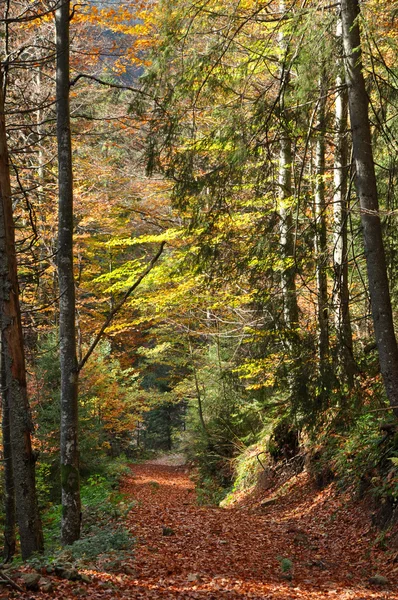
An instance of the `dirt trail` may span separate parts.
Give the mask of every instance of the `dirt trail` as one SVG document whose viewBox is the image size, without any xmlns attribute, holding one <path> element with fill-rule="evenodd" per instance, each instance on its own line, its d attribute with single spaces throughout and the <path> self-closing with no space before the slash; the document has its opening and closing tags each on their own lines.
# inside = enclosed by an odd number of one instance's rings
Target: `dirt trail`
<svg viewBox="0 0 398 600">
<path fill-rule="evenodd" d="M 186 465 L 186 458 L 183 454 L 179 453 L 174 453 L 172 454 L 166 454 L 158 457 L 158 458 L 149 461 L 145 464 L 158 465 L 169 466 L 173 466 L 178 467 Z"/>
<path fill-rule="evenodd" d="M 136 575 L 129 580 L 130 594 L 120 596 L 125 598 L 232 599 L 260 599 L 287 600 L 299 598 L 318 599 L 329 598 L 367 600 L 373 598 L 398 600 L 397 584 L 398 564 L 390 554 L 372 546 L 368 522 L 360 511 L 346 504 L 347 499 L 336 499 L 330 489 L 322 492 L 314 492 L 304 474 L 300 475 L 294 488 L 261 511 L 246 508 L 223 509 L 197 506 L 194 487 L 185 466 L 171 466 L 161 461 L 133 466 L 131 476 L 124 481 L 124 491 L 135 498 L 137 502 L 130 515 L 130 527 L 138 543 L 135 555 Z M 369 577 L 382 573 L 390 583 L 382 588 L 369 583 Z"/>
<path fill-rule="evenodd" d="M 88 577 L 88 582 L 61 579 L 41 572 L 53 584 L 52 592 L 20 592 L 8 589 L 0 590 L 0 599 L 37 600 L 74 600 L 77 596 L 89 600 L 164 600 L 224 600 L 283 600 L 304 599 L 317 600 L 334 598 L 338 600 L 398 600 L 398 548 L 393 549 L 392 540 L 385 539 L 383 544 L 375 544 L 375 532 L 370 528 L 369 517 L 360 505 L 341 494 L 336 494 L 332 487 L 320 492 L 314 491 L 305 473 L 300 474 L 292 484 L 278 488 L 277 500 L 261 507 L 266 492 L 258 492 L 242 498 L 232 510 L 197 506 L 194 487 L 182 457 L 174 456 L 132 466 L 130 475 L 125 478 L 122 489 L 135 503 L 126 522 L 137 542 L 132 548 L 121 554 L 110 570 L 106 555 L 101 556 L 91 568 L 82 566 L 81 573 Z M 379 587 L 369 581 L 376 574 L 385 576 L 389 583 Z M 26 565 L 23 570 L 32 570 Z"/>
</svg>

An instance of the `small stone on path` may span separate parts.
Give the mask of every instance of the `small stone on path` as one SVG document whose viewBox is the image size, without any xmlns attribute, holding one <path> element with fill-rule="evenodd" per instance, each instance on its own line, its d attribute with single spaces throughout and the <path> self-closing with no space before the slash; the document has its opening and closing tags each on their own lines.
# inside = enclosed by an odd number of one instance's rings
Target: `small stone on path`
<svg viewBox="0 0 398 600">
<path fill-rule="evenodd" d="M 373 576 L 369 579 L 369 583 L 373 585 L 380 585 L 378 586 L 388 585 L 389 582 L 387 578 L 383 576 L 376 574 L 377 575 Z"/>
<path fill-rule="evenodd" d="M 34 573 L 28 573 L 22 575 L 22 578 L 24 582 L 26 589 L 30 591 L 38 591 L 39 589 L 39 582 L 41 578 L 40 574 Z"/>
</svg>

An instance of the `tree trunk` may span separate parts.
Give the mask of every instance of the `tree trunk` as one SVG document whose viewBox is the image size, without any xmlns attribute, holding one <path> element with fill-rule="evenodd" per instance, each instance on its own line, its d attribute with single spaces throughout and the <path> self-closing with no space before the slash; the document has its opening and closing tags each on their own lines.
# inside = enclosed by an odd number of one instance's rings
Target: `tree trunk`
<svg viewBox="0 0 398 600">
<path fill-rule="evenodd" d="M 327 279 L 327 258 L 328 257 L 326 219 L 325 190 L 325 145 L 326 117 L 325 113 L 326 101 L 325 76 L 323 75 L 320 81 L 320 97 L 318 105 L 316 128 L 315 167 L 315 240 L 316 270 L 318 305 L 318 357 L 321 380 L 324 387 L 328 387 L 329 335 L 328 302 Z"/>
<path fill-rule="evenodd" d="M 286 65 L 286 56 L 280 67 L 279 111 L 282 127 L 279 154 L 279 171 L 278 176 L 279 194 L 280 239 L 281 253 L 285 264 L 281 276 L 281 281 L 285 324 L 291 338 L 291 332 L 297 330 L 299 320 L 295 278 L 295 267 L 293 259 L 294 251 L 294 243 L 292 209 L 292 145 L 288 125 L 288 113 L 285 106 L 285 97 L 290 81 L 290 74 L 289 69 Z M 279 44 L 282 51 L 286 54 L 286 42 L 284 33 L 282 30 L 279 35 Z M 281 15 L 285 10 L 285 2 L 281 0 L 279 6 Z"/>
<path fill-rule="evenodd" d="M 12 464 L 11 439 L 9 407 L 9 400 L 6 379 L 5 362 L 2 350 L 1 357 L 1 371 L 2 401 L 2 424 L 3 446 L 4 474 L 4 517 L 5 521 L 4 528 L 4 543 L 3 558 L 6 563 L 12 561 L 16 547 L 16 512 L 15 499 L 14 478 Z"/>
<path fill-rule="evenodd" d="M 292 210 L 287 204 L 291 203 L 292 191 L 292 174 L 291 174 L 292 162 L 291 139 L 283 132 L 283 137 L 280 143 L 279 168 L 279 196 L 280 204 L 279 208 L 280 224 L 280 238 L 281 252 L 285 265 L 282 271 L 281 278 L 281 283 L 283 299 L 284 317 L 286 327 L 289 331 L 289 338 L 293 331 L 296 332 L 298 325 L 298 310 L 295 280 L 295 266 L 293 262 L 294 244 Z"/>
<path fill-rule="evenodd" d="M 333 212 L 333 233 L 334 247 L 333 256 L 334 278 L 333 301 L 335 326 L 337 337 L 337 352 L 340 371 L 350 387 L 354 385 L 354 376 L 357 370 L 353 352 L 353 344 L 349 305 L 348 264 L 347 222 L 348 214 L 348 176 L 349 172 L 348 159 L 348 146 L 347 127 L 348 107 L 347 92 L 345 88 L 342 75 L 338 73 L 336 80 L 337 92 L 335 102 L 335 142 L 334 165 L 334 187 Z M 340 17 L 336 29 L 336 34 L 338 41 L 342 42 L 342 25 Z M 340 71 L 340 59 L 337 66 Z"/>
<path fill-rule="evenodd" d="M 198 414 L 202 429 L 207 441 L 209 448 L 211 445 L 210 438 L 206 423 L 204 418 L 203 409 L 203 405 L 202 396 L 200 388 L 200 384 L 198 379 L 194 356 L 193 351 L 192 341 L 188 332 L 188 342 L 190 355 L 191 359 L 192 371 L 194 378 L 195 388 L 197 397 L 198 405 Z"/>
<path fill-rule="evenodd" d="M 60 342 L 61 392 L 61 475 L 62 497 L 62 525 L 61 538 L 64 545 L 71 544 L 80 537 L 81 513 L 78 441 L 78 370 L 76 350 L 75 311 L 75 287 L 73 265 L 73 182 L 69 98 L 69 36 L 70 0 L 62 0 L 56 11 L 57 73 L 56 77 L 57 109 L 58 172 L 59 194 L 59 220 L 57 260 L 58 268 L 60 303 L 59 332 Z"/>
<path fill-rule="evenodd" d="M 358 23 L 359 7 L 358 0 L 341 0 L 343 37 L 345 56 L 345 70 L 353 144 L 353 154 L 356 173 L 356 188 L 360 203 L 364 243 L 375 336 L 379 354 L 380 367 L 383 378 L 387 396 L 396 416 L 398 417 L 398 348 L 394 330 L 390 295 L 379 210 L 377 185 L 374 166 L 368 110 L 368 97 L 362 70 L 360 33 Z"/>
<path fill-rule="evenodd" d="M 279 34 L 279 44 L 283 57 L 280 67 L 279 115 L 281 126 L 281 136 L 279 146 L 278 184 L 279 215 L 280 219 L 279 235 L 281 254 L 284 264 L 281 276 L 281 282 L 284 322 L 286 333 L 286 348 L 294 362 L 287 375 L 292 404 L 303 403 L 307 398 L 306 374 L 300 363 L 298 354 L 299 330 L 299 314 L 296 285 L 296 269 L 294 253 L 294 225 L 292 213 L 293 196 L 292 175 L 293 163 L 291 135 L 289 129 L 290 112 L 286 105 L 286 97 L 290 87 L 290 70 L 288 41 L 282 27 Z M 285 13 L 285 0 L 280 0 L 279 9 L 281 16 Z"/>
<path fill-rule="evenodd" d="M 15 231 L 13 219 L 9 164 L 5 121 L 2 74 L 0 71 L 0 278 L 0 287 L 2 361 L 4 394 L 3 398 L 9 406 L 11 449 L 18 525 L 23 559 L 28 558 L 33 552 L 43 552 L 43 539 L 36 495 L 35 476 L 35 458 L 31 445 L 31 437 L 32 425 L 27 395 L 25 361 L 18 286 L 15 240 Z"/>
</svg>

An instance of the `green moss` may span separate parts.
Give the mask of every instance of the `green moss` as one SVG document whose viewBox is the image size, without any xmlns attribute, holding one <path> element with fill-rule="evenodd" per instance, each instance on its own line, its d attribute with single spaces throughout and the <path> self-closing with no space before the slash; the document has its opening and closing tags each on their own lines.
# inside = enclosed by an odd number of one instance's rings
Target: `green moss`
<svg viewBox="0 0 398 600">
<path fill-rule="evenodd" d="M 67 493 L 73 494 L 77 492 L 79 488 L 79 472 L 77 468 L 72 465 L 65 464 L 61 464 L 61 477 L 62 489 Z"/>
</svg>

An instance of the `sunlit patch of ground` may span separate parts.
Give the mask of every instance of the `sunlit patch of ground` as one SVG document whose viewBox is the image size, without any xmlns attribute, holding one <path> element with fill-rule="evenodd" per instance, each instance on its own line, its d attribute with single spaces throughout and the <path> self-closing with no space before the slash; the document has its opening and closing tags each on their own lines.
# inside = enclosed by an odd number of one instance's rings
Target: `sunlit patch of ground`
<svg viewBox="0 0 398 600">
<path fill-rule="evenodd" d="M 136 541 L 131 553 L 124 554 L 117 569 L 111 573 L 105 571 L 106 558 L 100 560 L 87 572 L 93 583 L 83 585 L 79 582 L 55 581 L 55 591 L 51 594 L 36 593 L 34 597 L 41 600 L 59 599 L 70 600 L 79 597 L 94 600 L 116 599 L 167 600 L 294 600 L 298 599 L 323 600 L 334 598 L 341 600 L 398 600 L 398 552 L 375 543 L 377 532 L 371 529 L 368 514 L 346 494 L 337 494 L 332 485 L 322 491 L 314 490 L 306 474 L 300 474 L 288 485 L 266 492 L 277 501 L 265 507 L 260 507 L 267 494 L 257 489 L 249 496 L 241 496 L 232 508 L 201 507 L 196 504 L 196 493 L 187 468 L 183 464 L 171 465 L 165 457 L 160 460 L 132 466 L 131 474 L 124 479 L 123 491 L 135 501 L 126 523 Z M 369 580 L 375 573 L 388 577 L 388 584 L 383 587 L 372 585 Z M 18 597 L 27 600 L 32 597 L 32 592 Z M 9 596 L 0 593 L 0 597 L 16 597 L 11 591 Z"/>
<path fill-rule="evenodd" d="M 174 467 L 183 466 L 186 464 L 187 460 L 185 455 L 180 453 L 168 453 L 150 461 L 150 464 L 156 465 L 171 466 L 176 466 Z"/>
<path fill-rule="evenodd" d="M 398 599 L 397 587 L 398 565 L 390 562 L 391 556 L 380 550 L 373 544 L 368 519 L 346 497 L 336 495 L 331 487 L 320 492 L 313 490 L 306 474 L 299 475 L 293 485 L 282 490 L 277 502 L 263 510 L 259 509 L 261 497 L 240 502 L 241 507 L 226 510 L 212 507 L 197 507 L 188 473 L 183 469 L 149 463 L 133 467 L 133 478 L 125 483 L 138 502 L 130 515 L 131 527 L 139 542 L 136 557 L 137 578 L 135 584 L 139 586 L 139 597 L 146 598 L 270 599 L 283 600 L 306 598 L 313 600 L 335 597 L 345 600 Z M 384 589 L 369 585 L 369 578 L 377 572 L 389 578 L 389 585 Z M 290 560 L 292 568 L 286 573 L 282 572 L 281 561 L 284 557 Z M 164 527 L 172 530 L 172 535 L 162 535 Z"/>
</svg>

